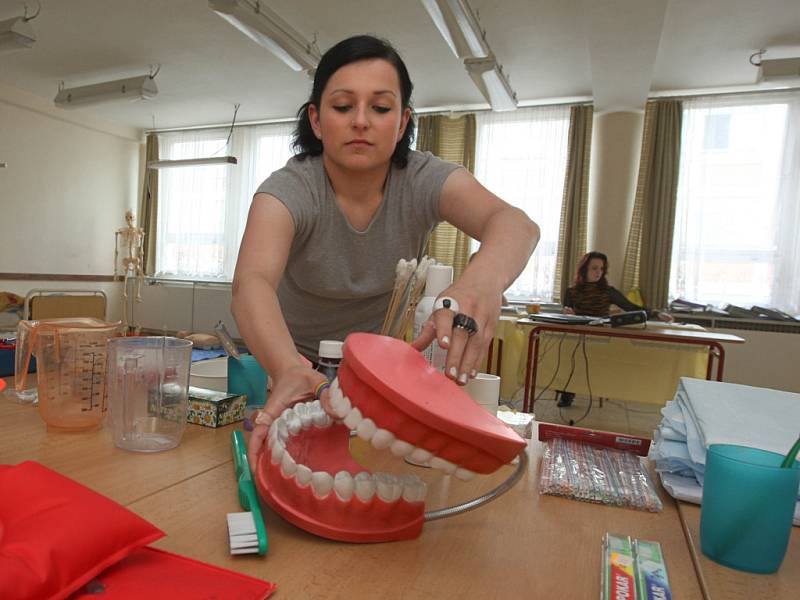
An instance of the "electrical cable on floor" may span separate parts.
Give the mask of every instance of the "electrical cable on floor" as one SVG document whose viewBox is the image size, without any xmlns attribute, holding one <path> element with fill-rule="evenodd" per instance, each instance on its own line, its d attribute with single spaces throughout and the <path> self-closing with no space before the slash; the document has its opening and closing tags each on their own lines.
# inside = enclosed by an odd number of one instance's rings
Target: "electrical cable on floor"
<svg viewBox="0 0 800 600">
<path fill-rule="evenodd" d="M 590 380 L 588 358 L 586 351 L 586 336 L 582 336 L 582 351 L 585 363 L 586 379 L 589 396 L 589 403 L 583 415 L 576 420 L 569 419 L 568 425 L 573 426 L 584 420 L 589 414 L 593 406 L 593 395 Z"/>
<path fill-rule="evenodd" d="M 569 374 L 567 380 L 563 386 L 564 390 L 569 386 L 575 370 L 575 355 L 578 349 L 581 345 L 583 341 L 585 347 L 585 335 L 581 334 L 572 352 L 571 357 L 571 369 Z M 563 407 L 559 407 L 559 415 L 563 422 L 573 426 L 574 421 L 565 419 L 563 415 Z"/>
<path fill-rule="evenodd" d="M 539 395 L 535 396 L 533 404 L 534 405 L 550 387 L 553 383 L 558 375 L 560 369 L 561 355 L 561 350 L 562 344 L 567 334 L 563 333 L 560 338 L 558 344 L 558 355 L 557 364 L 553 376 L 546 386 L 542 390 Z M 532 394 L 535 394 L 535 390 L 536 389 L 532 390 Z"/>
<path fill-rule="evenodd" d="M 523 392 L 525 388 L 525 384 L 523 381 L 512 394 L 509 400 L 500 400 L 499 405 L 508 407 L 516 411 L 522 411 L 524 403 Z M 557 335 L 546 335 L 542 350 L 539 354 L 539 360 L 541 361 L 550 351 L 555 344 Z M 540 398 L 542 394 L 541 394 L 534 399 L 534 402 Z M 563 340 L 566 334 L 562 334 L 561 339 Z M 552 384 L 552 380 L 545 389 L 545 390 Z M 513 399 L 519 397 L 518 401 Z"/>
</svg>

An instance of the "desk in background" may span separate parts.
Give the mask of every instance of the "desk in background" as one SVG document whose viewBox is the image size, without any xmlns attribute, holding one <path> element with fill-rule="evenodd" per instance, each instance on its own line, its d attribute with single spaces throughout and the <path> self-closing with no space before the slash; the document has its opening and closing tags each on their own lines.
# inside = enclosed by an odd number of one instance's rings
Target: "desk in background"
<svg viewBox="0 0 800 600">
<path fill-rule="evenodd" d="M 675 597 L 684 600 L 700 599 L 702 595 L 674 502 L 660 489 L 665 511 L 656 514 L 574 501 L 538 494 L 539 442 L 531 442 L 528 450 L 531 459 L 527 474 L 505 495 L 476 511 L 426 524 L 418 540 L 376 544 L 346 544 L 320 539 L 292 526 L 266 507 L 264 512 L 271 546 L 266 557 L 229 555 L 225 513 L 240 511 L 228 438 L 235 424 L 217 430 L 189 424 L 183 442 L 174 450 L 152 454 L 131 453 L 114 447 L 106 430 L 83 433 L 48 433 L 35 408 L 17 404 L 0 394 L 0 463 L 35 460 L 116 500 L 166 532 L 167 536 L 155 546 L 213 564 L 278 583 L 276 598 L 352 598 L 413 599 L 551 597 L 577 599 L 598 597 L 600 587 L 601 537 L 607 530 L 662 542 Z M 465 483 L 431 470 L 412 467 L 380 451 L 365 456 L 368 468 L 415 472 L 429 483 L 428 510 L 461 502 L 489 490 L 509 475 L 512 466 Z"/>
<path fill-rule="evenodd" d="M 519 317 L 502 315 L 499 319 L 494 334 L 494 338 L 490 347 L 484 372 L 495 374 L 501 376 L 501 383 L 500 398 L 511 401 L 524 384 L 525 344 L 525 330 L 517 325 Z"/>
<path fill-rule="evenodd" d="M 540 366 L 540 337 L 553 334 L 549 342 L 549 361 L 544 364 L 549 370 L 546 380 L 550 389 L 564 389 L 569 379 L 568 390 L 589 393 L 589 381 L 593 395 L 633 401 L 663 404 L 673 397 L 679 376 L 712 378 L 716 361 L 716 380 L 722 380 L 725 359 L 724 343 L 744 343 L 744 338 L 733 335 L 672 328 L 666 329 L 649 327 L 643 329 L 548 324 L 522 318 L 517 324 L 529 328 L 523 406 L 524 412 L 532 412 Z M 587 342 L 587 338 L 599 338 L 611 341 L 607 349 Z M 636 345 L 631 351 L 613 342 Z M 589 362 L 589 379 L 586 375 L 585 362 Z M 575 371 L 570 379 L 574 356 Z M 564 354 L 567 347 L 566 362 Z"/>
</svg>

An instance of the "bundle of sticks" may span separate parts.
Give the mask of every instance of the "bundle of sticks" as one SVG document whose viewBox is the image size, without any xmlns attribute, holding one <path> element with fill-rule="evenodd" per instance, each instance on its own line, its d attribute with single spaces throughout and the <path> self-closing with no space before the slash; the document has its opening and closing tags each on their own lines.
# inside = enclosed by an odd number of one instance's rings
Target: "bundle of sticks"
<svg viewBox="0 0 800 600">
<path fill-rule="evenodd" d="M 381 330 L 381 334 L 397 338 L 404 338 L 414 318 L 416 308 L 424 292 L 425 288 L 428 267 L 437 261 L 424 255 L 419 262 L 415 259 L 410 260 L 400 259 L 397 264 L 395 282 L 387 313 Z"/>
</svg>

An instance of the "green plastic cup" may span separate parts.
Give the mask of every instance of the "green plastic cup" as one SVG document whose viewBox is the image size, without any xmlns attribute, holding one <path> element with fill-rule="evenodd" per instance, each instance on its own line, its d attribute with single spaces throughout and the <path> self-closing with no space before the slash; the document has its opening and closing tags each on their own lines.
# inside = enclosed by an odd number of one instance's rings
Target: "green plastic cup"
<svg viewBox="0 0 800 600">
<path fill-rule="evenodd" d="M 718 563 L 738 570 L 763 574 L 776 572 L 782 563 L 788 545 L 800 480 L 800 466 L 796 460 L 791 468 L 780 468 L 783 455 L 757 449 L 735 445 L 715 444 L 707 449 L 700 526 L 701 547 L 703 554 Z"/>
</svg>

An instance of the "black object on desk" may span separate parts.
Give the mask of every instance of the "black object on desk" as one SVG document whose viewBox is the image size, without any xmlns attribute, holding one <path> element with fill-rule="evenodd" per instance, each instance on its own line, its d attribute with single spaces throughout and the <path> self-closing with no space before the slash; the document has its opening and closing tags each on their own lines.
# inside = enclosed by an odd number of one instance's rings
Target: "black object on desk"
<svg viewBox="0 0 800 600">
<path fill-rule="evenodd" d="M 616 327 L 646 323 L 647 319 L 647 312 L 644 310 L 638 310 L 636 311 L 630 311 L 616 314 L 609 316 L 609 322 L 612 327 Z"/>
<path fill-rule="evenodd" d="M 537 313 L 528 315 L 528 319 L 539 322 L 559 324 L 584 325 L 596 325 L 607 323 L 608 319 L 604 317 L 555 313 Z"/>
</svg>

